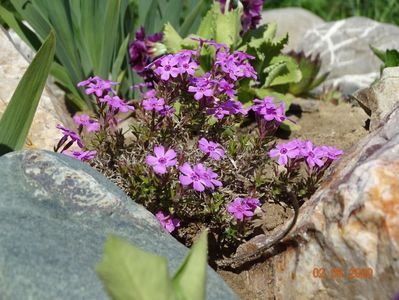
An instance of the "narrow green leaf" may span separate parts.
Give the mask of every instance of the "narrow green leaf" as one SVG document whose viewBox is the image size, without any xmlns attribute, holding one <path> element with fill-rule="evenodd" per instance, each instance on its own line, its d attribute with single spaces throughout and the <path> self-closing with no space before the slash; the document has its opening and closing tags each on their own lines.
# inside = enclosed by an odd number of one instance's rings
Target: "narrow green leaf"
<svg viewBox="0 0 399 300">
<path fill-rule="evenodd" d="M 167 264 L 167 259 L 144 251 L 115 236 L 111 235 L 106 240 L 104 254 L 102 261 L 97 265 L 96 270 L 107 292 L 113 300 L 169 300 L 174 299 L 172 287 L 168 273 Z"/>
<path fill-rule="evenodd" d="M 179 33 L 183 36 L 185 36 L 189 34 L 190 33 L 190 29 L 195 21 L 200 15 L 201 17 L 201 12 L 206 6 L 206 0 L 199 0 L 195 7 L 193 8 L 187 16 L 185 16 L 185 19 L 183 23 L 180 27 L 179 29 Z M 202 37 L 205 38 L 207 37 Z"/>
<path fill-rule="evenodd" d="M 32 61 L 19 83 L 0 121 L 0 145 L 2 149 L 6 148 L 9 150 L 17 150 L 22 148 L 25 142 L 27 136 L 37 107 L 51 66 L 55 50 L 55 36 L 54 32 L 50 32 L 49 36 Z M 0 150 L 0 155 L 5 153 Z"/>
<path fill-rule="evenodd" d="M 173 286 L 178 294 L 179 299 L 190 300 L 201 300 L 205 299 L 206 276 L 207 266 L 207 230 L 201 234 L 201 235 L 198 241 L 193 246 L 181 266 L 172 279 Z"/>
<path fill-rule="evenodd" d="M 130 35 L 127 35 L 125 39 L 121 45 L 115 60 L 112 66 L 112 77 L 113 79 L 117 78 L 122 71 L 122 65 L 124 61 L 126 54 L 128 50 L 128 46 L 130 38 Z"/>
</svg>

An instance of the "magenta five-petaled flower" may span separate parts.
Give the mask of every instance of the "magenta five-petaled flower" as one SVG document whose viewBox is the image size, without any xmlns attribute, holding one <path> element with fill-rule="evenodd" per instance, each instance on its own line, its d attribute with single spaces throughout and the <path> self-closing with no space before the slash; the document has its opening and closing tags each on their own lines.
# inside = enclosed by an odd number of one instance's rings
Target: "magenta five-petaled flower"
<svg viewBox="0 0 399 300">
<path fill-rule="evenodd" d="M 167 215 L 162 211 L 160 211 L 155 215 L 158 220 L 166 231 L 170 233 L 174 231 L 176 228 L 180 227 L 180 220 L 169 215 Z"/>
<path fill-rule="evenodd" d="M 92 159 L 96 156 L 97 152 L 98 151 L 70 151 L 66 150 L 68 151 L 63 151 L 62 153 L 68 156 L 75 158 L 79 160 L 84 161 Z"/>
<path fill-rule="evenodd" d="M 85 126 L 88 132 L 98 132 L 100 127 L 100 124 L 96 121 L 93 119 L 91 119 L 89 115 L 85 114 L 80 114 L 82 115 L 75 115 L 73 118 L 75 124 Z"/>
<path fill-rule="evenodd" d="M 251 108 L 256 114 L 261 116 L 264 120 L 269 121 L 275 120 L 275 121 L 279 123 L 283 122 L 286 118 L 285 113 L 285 105 L 286 104 L 282 103 L 278 106 L 277 105 L 273 103 L 274 98 L 272 97 L 266 97 L 262 100 L 256 99 L 253 100 L 254 104 Z"/>
<path fill-rule="evenodd" d="M 99 99 L 99 101 L 107 104 L 115 113 L 119 112 L 123 112 L 124 113 L 129 111 L 133 111 L 135 110 L 133 106 L 129 105 L 123 100 L 120 97 L 116 96 L 111 96 L 107 95 L 102 98 Z"/>
<path fill-rule="evenodd" d="M 155 147 L 154 148 L 154 152 L 155 156 L 149 155 L 146 158 L 146 163 L 152 167 L 155 173 L 160 174 L 164 174 L 167 172 L 167 168 L 170 167 L 174 166 L 177 164 L 176 157 L 176 152 L 172 149 L 170 149 L 166 151 L 165 150 L 164 146 L 157 146 Z"/>
<path fill-rule="evenodd" d="M 142 105 L 145 111 L 160 111 L 164 110 L 165 106 L 165 102 L 164 98 L 159 98 L 151 97 L 153 98 L 146 99 L 142 101 Z"/>
<path fill-rule="evenodd" d="M 227 211 L 237 220 L 243 220 L 243 219 L 252 217 L 254 214 L 255 209 L 260 206 L 260 201 L 256 198 L 239 198 L 239 197 L 234 199 L 234 201 L 230 203 L 227 207 Z"/>
<path fill-rule="evenodd" d="M 324 166 L 328 162 L 330 163 L 335 160 L 339 158 L 343 153 L 343 151 L 333 147 L 323 145 L 319 147 L 315 147 L 311 141 L 303 141 L 295 139 L 287 143 L 277 145 L 276 147 L 269 151 L 269 157 L 278 157 L 278 165 L 286 166 L 290 160 L 294 160 L 305 159 L 307 166 L 311 169 L 315 167 L 320 168 Z"/>
<path fill-rule="evenodd" d="M 295 140 L 285 144 L 280 144 L 276 146 L 277 147 L 269 151 L 269 156 L 272 157 L 278 157 L 278 164 L 283 166 L 287 165 L 289 158 L 293 159 L 299 156 L 300 154 L 301 153 L 296 140 Z"/>
<path fill-rule="evenodd" d="M 79 147 L 82 148 L 84 147 L 79 135 L 73 131 L 68 128 L 65 127 L 60 124 L 58 124 L 57 123 L 56 128 L 61 130 L 63 135 L 63 136 L 61 139 L 62 143 L 63 143 L 69 138 L 73 141 L 71 142 L 76 142 Z"/>
<path fill-rule="evenodd" d="M 155 73 L 160 76 L 162 80 L 167 81 L 171 77 L 176 78 L 180 73 L 180 66 L 178 65 L 179 61 L 177 57 L 173 55 L 170 54 L 165 56 L 160 59 L 160 65 L 155 69 Z"/>
<path fill-rule="evenodd" d="M 222 183 L 216 179 L 219 176 L 210 168 L 206 168 L 203 164 L 199 163 L 191 167 L 188 163 L 184 163 L 179 169 L 182 174 L 179 177 L 179 181 L 183 186 L 187 186 L 192 185 L 194 189 L 199 192 L 203 192 L 205 189 L 207 187 L 213 190 L 216 187 L 222 186 Z"/>
<path fill-rule="evenodd" d="M 204 153 L 208 155 L 212 158 L 216 160 L 219 160 L 224 157 L 224 151 L 219 144 L 208 140 L 204 138 L 201 138 L 198 143 L 199 145 L 199 149 Z"/>
<path fill-rule="evenodd" d="M 91 77 L 77 84 L 78 87 L 86 87 L 85 91 L 87 95 L 94 94 L 98 97 L 101 97 L 106 95 L 110 92 L 116 93 L 115 92 L 112 88 L 113 85 L 117 85 L 118 83 L 117 82 L 113 82 L 109 80 L 105 80 L 97 76 L 93 77 Z"/>
</svg>

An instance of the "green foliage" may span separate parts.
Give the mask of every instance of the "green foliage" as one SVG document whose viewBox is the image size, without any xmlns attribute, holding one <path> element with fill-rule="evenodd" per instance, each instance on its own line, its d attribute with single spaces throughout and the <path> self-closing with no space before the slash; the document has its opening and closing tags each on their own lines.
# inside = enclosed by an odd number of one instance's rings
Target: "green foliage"
<svg viewBox="0 0 399 300">
<path fill-rule="evenodd" d="M 294 95 L 305 95 L 313 89 L 319 86 L 327 77 L 329 73 L 325 73 L 318 77 L 321 66 L 321 62 L 319 54 L 313 58 L 310 56 L 306 56 L 303 51 L 299 52 L 292 51 L 287 54 L 297 61 L 297 63 L 302 74 L 302 78 L 298 83 L 289 83 L 289 92 Z"/>
<path fill-rule="evenodd" d="M 271 23 L 250 31 L 242 37 L 240 37 L 241 26 L 240 17 L 242 10 L 241 4 L 236 8 L 222 14 L 219 2 L 214 3 L 203 19 L 196 34 L 184 38 L 179 35 L 169 23 L 164 26 L 165 44 L 168 52 L 176 52 L 182 49 L 195 49 L 199 43 L 191 39 L 193 37 L 199 37 L 205 39 L 212 40 L 229 46 L 231 50 L 238 50 L 246 52 L 254 57 L 251 63 L 258 75 L 257 82 L 248 80 L 241 85 L 238 91 L 239 100 L 244 103 L 249 101 L 259 94 L 259 90 L 271 92 L 276 92 L 280 96 L 279 100 L 283 100 L 289 107 L 289 101 L 287 95 L 285 95 L 288 90 L 288 84 L 301 82 L 302 75 L 296 60 L 287 55 L 282 54 L 282 50 L 288 41 L 288 35 L 279 40 L 275 40 L 276 30 L 276 23 Z M 208 51 L 201 61 L 201 68 L 202 72 L 209 70 L 211 58 L 214 54 L 213 49 L 207 49 Z"/>
<path fill-rule="evenodd" d="M 0 121 L 0 155 L 16 150 L 21 149 L 25 143 L 27 136 L 47 78 L 49 73 L 55 50 L 56 45 L 55 40 L 56 40 L 54 32 L 50 33 L 43 45 L 39 50 L 20 81 L 2 117 Z"/>
<path fill-rule="evenodd" d="M 0 18 L 11 28 L 30 46 L 37 51 L 52 28 L 58 37 L 54 63 L 50 72 L 60 84 L 70 92 L 69 98 L 78 109 L 94 109 L 94 105 L 84 92 L 76 87 L 77 83 L 93 75 L 103 78 L 121 82 L 118 91 L 126 98 L 131 98 L 133 91 L 129 88 L 134 82 L 134 77 L 129 64 L 128 49 L 128 42 L 134 38 L 132 34 L 139 25 L 144 24 L 148 34 L 160 30 L 168 20 L 173 26 L 177 26 L 182 33 L 187 34 L 197 26 L 202 13 L 207 7 L 209 0 L 202 0 L 198 3 L 194 0 L 108 0 L 76 0 L 42 1 L 10 0 L 12 7 L 0 5 Z M 25 25 L 22 21 L 26 21 L 30 26 Z M 184 17 L 190 12 L 185 20 Z"/>
<path fill-rule="evenodd" d="M 382 22 L 392 23 L 399 25 L 399 2 L 396 0 L 337 0 L 333 1 L 329 0 L 267 0 L 264 7 L 267 9 L 285 7 L 301 7 L 309 10 L 318 15 L 327 21 L 336 20 L 356 16 L 364 16 Z"/>
<path fill-rule="evenodd" d="M 98 274 L 103 283 L 106 290 L 113 300 L 150 300 L 154 299 L 165 300 L 173 299 L 186 300 L 200 300 L 205 299 L 206 271 L 207 267 L 207 232 L 204 232 L 192 248 L 175 275 L 171 279 L 168 273 L 167 262 L 166 258 L 142 250 L 115 236 L 109 236 L 105 244 L 104 256 L 97 268 Z"/>
<path fill-rule="evenodd" d="M 372 46 L 370 46 L 371 49 L 378 58 L 384 63 L 381 67 L 381 72 L 384 68 L 391 67 L 395 67 L 399 66 L 399 51 L 395 49 L 388 49 L 384 51 L 376 48 Z"/>
</svg>

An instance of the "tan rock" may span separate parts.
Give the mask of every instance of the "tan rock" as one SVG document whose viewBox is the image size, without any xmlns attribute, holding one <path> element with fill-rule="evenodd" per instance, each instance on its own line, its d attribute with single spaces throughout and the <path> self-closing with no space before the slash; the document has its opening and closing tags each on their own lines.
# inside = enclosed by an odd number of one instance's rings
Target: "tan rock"
<svg viewBox="0 0 399 300">
<path fill-rule="evenodd" d="M 241 275 L 251 279 L 246 288 L 251 289 L 251 282 L 262 282 L 266 283 L 272 281 L 266 294 L 273 294 L 274 299 L 393 299 L 393 295 L 399 291 L 399 105 L 384 119 L 384 124 L 351 149 L 336 165 L 334 170 L 322 187 L 301 208 L 297 223 L 291 233 L 284 239 L 283 243 L 277 246 L 267 260 L 248 270 L 241 271 Z M 251 246 L 261 245 L 259 236 L 247 243 Z M 265 265 L 269 266 L 268 272 L 258 272 Z M 260 292 L 263 288 L 258 288 L 254 293 Z"/>
<path fill-rule="evenodd" d="M 370 87 L 363 89 L 357 91 L 353 96 L 355 99 L 361 106 L 371 117 L 370 127 L 373 129 L 377 127 L 382 119 L 386 117 L 397 103 L 399 103 L 399 67 L 393 67 L 384 69 L 381 79 Z"/>
<path fill-rule="evenodd" d="M 36 148 L 52 150 L 54 145 L 61 137 L 59 131 L 54 127 L 59 123 L 69 123 L 68 114 L 62 99 L 55 97 L 50 88 L 46 87 L 40 100 L 29 134 L 26 146 L 29 148 Z M 7 35 L 7 32 L 1 27 L 0 32 L 0 115 L 2 115 L 18 84 L 29 64 L 15 47 Z"/>
</svg>

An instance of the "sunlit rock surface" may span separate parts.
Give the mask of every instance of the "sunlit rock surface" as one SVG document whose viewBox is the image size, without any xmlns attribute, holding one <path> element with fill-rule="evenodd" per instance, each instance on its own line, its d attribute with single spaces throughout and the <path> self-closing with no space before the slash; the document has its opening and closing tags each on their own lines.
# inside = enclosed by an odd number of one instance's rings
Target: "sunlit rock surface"
<svg viewBox="0 0 399 300">
<path fill-rule="evenodd" d="M 56 124 L 61 123 L 65 124 L 70 122 L 64 103 L 60 97 L 56 97 L 50 89 L 46 87 L 40 100 L 27 140 L 26 147 L 51 150 L 61 136 L 58 129 L 55 128 Z M 18 84 L 29 64 L 26 60 L 9 39 L 5 30 L 0 27 L 0 116 L 1 116 L 10 100 Z"/>
<path fill-rule="evenodd" d="M 0 300 L 27 299 L 108 299 L 95 272 L 95 266 L 101 259 L 105 240 L 108 234 L 116 234 L 141 248 L 168 257 L 171 271 L 175 271 L 187 253 L 187 249 L 162 229 L 155 217 L 142 207 L 130 199 L 113 184 L 95 170 L 77 160 L 58 154 L 42 151 L 30 151 L 26 150 L 7 154 L 0 159 Z M 217 274 L 208 268 L 207 299 L 222 300 L 239 299 Z"/>
<path fill-rule="evenodd" d="M 370 87 L 363 89 L 357 91 L 353 96 L 371 117 L 370 125 L 371 129 L 378 127 L 380 123 L 392 110 L 399 102 L 399 67 L 394 67 L 390 68 L 384 68 L 381 79 Z"/>
<path fill-rule="evenodd" d="M 321 73 L 330 72 L 327 80 L 323 85 L 328 85 L 332 84 L 341 86 L 345 94 L 350 94 L 360 88 L 364 88 L 368 86 L 379 77 L 382 62 L 375 56 L 370 48 L 370 45 L 382 50 L 389 49 L 399 49 L 399 39 L 394 37 L 399 37 L 399 27 L 394 25 L 382 23 L 363 17 L 353 17 L 351 18 L 327 23 L 311 28 L 305 33 L 297 50 L 304 50 L 306 54 L 315 54 L 320 53 L 322 62 Z"/>
</svg>

